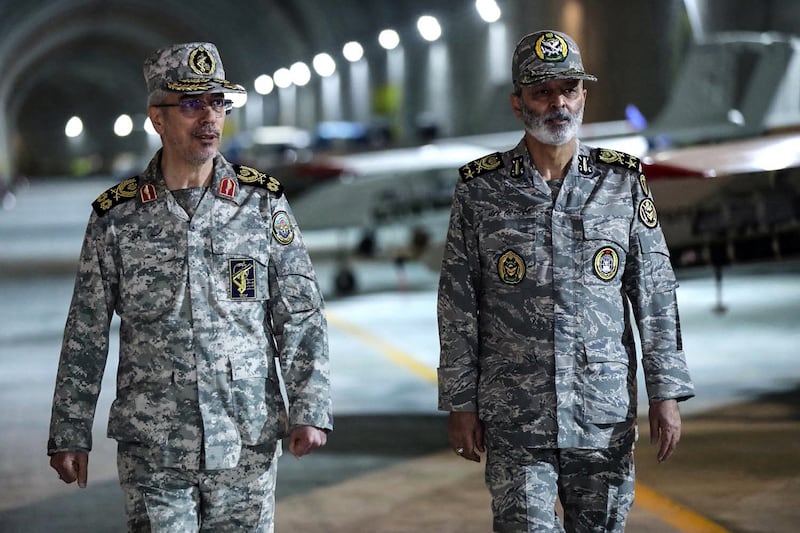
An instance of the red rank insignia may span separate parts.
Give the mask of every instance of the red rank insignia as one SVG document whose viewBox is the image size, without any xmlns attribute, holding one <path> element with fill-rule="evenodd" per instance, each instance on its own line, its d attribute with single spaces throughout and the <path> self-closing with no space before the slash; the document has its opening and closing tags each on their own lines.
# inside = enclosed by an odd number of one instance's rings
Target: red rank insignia
<svg viewBox="0 0 800 533">
<path fill-rule="evenodd" d="M 236 192 L 236 183 L 233 179 L 228 177 L 224 177 L 220 182 L 218 190 L 219 195 L 230 199 L 234 199 Z"/>
<path fill-rule="evenodd" d="M 157 199 L 157 194 L 155 186 L 151 183 L 146 183 L 141 186 L 139 191 L 141 200 L 143 204 L 153 201 Z"/>
</svg>

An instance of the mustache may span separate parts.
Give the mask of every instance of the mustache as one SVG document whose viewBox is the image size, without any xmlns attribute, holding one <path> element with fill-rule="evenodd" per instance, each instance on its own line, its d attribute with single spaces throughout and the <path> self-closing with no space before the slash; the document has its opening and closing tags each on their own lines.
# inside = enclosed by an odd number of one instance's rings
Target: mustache
<svg viewBox="0 0 800 533">
<path fill-rule="evenodd" d="M 575 118 L 572 114 L 562 110 L 557 110 L 544 117 L 544 121 L 566 120 L 570 121 Z"/>
<path fill-rule="evenodd" d="M 217 138 L 221 137 L 221 132 L 217 129 L 213 127 L 201 127 L 193 132 L 193 136 L 213 136 Z"/>
</svg>

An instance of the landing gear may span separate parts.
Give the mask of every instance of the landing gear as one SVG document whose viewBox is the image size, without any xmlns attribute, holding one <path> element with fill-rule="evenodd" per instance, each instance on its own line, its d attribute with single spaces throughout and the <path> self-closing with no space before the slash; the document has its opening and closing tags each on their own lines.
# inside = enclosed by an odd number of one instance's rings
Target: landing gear
<svg viewBox="0 0 800 533">
<path fill-rule="evenodd" d="M 342 266 L 337 272 L 334 279 L 334 286 L 337 295 L 342 296 L 353 294 L 355 292 L 357 285 L 355 276 L 352 270 L 346 266 Z"/>
</svg>

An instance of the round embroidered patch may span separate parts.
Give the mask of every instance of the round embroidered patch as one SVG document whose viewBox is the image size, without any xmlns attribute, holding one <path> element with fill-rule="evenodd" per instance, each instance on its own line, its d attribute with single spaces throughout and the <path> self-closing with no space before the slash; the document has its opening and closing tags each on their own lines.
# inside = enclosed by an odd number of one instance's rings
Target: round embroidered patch
<svg viewBox="0 0 800 533">
<path fill-rule="evenodd" d="M 656 227 L 658 223 L 658 219 L 656 209 L 654 203 L 650 198 L 646 198 L 640 203 L 638 211 L 640 219 L 644 225 L 650 228 Z"/>
<path fill-rule="evenodd" d="M 504 283 L 511 284 L 517 284 L 524 278 L 526 270 L 525 262 L 518 254 L 511 250 L 508 250 L 499 258 L 497 267 L 499 276 Z"/>
<path fill-rule="evenodd" d="M 593 260 L 594 272 L 599 278 L 605 281 L 609 281 L 615 277 L 618 271 L 619 263 L 619 258 L 615 249 L 611 247 L 604 247 L 599 250 L 596 253 Z"/>
<path fill-rule="evenodd" d="M 561 62 L 565 60 L 569 53 L 569 49 L 565 40 L 558 35 L 548 32 L 539 37 L 536 42 L 534 47 L 536 55 L 540 60 L 548 62 Z"/>
<path fill-rule="evenodd" d="M 288 245 L 293 241 L 294 233 L 289 215 L 284 211 L 279 211 L 272 216 L 272 234 L 278 242 L 284 245 Z"/>
</svg>

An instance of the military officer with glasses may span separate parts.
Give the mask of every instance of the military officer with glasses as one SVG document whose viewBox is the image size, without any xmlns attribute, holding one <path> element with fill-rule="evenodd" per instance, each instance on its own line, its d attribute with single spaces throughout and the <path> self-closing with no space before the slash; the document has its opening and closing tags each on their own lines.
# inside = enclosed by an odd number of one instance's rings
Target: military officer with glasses
<svg viewBox="0 0 800 533">
<path fill-rule="evenodd" d="M 276 463 L 285 436 L 290 450 L 298 458 L 323 446 L 332 427 L 327 334 L 322 297 L 298 226 L 277 179 L 262 171 L 229 163 L 219 152 L 222 128 L 233 103 L 226 95 L 246 93 L 242 86 L 227 81 L 219 54 L 214 44 L 197 42 L 170 46 L 154 52 L 143 64 L 148 93 L 148 115 L 163 144 L 143 173 L 125 180 L 97 196 L 88 222 L 58 367 L 47 450 L 51 465 L 64 482 L 86 487 L 94 414 L 109 348 L 109 326 L 115 313 L 120 319 L 116 396 L 110 411 L 107 434 L 118 442 L 117 464 L 130 531 L 273 531 Z"/>
</svg>

